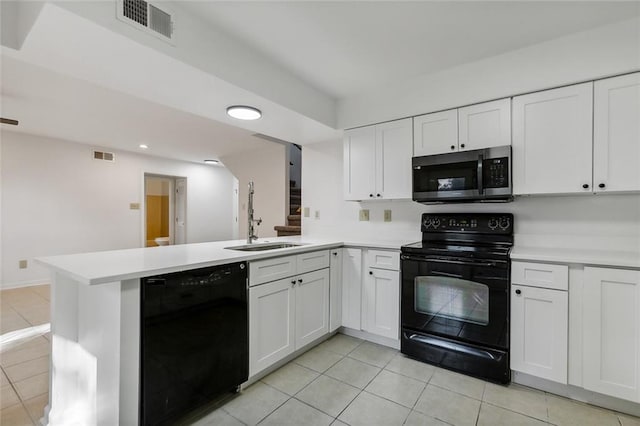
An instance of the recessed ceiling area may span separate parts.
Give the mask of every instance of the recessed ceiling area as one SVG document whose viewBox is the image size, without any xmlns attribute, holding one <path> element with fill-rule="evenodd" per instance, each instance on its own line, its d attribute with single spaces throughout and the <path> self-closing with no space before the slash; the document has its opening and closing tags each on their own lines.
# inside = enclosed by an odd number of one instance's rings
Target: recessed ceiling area
<svg viewBox="0 0 640 426">
<path fill-rule="evenodd" d="M 176 3 L 183 9 L 245 42 L 291 71 L 310 84 L 338 99 L 369 91 L 388 83 L 438 71 L 592 28 L 631 18 L 640 14 L 640 1 L 391 1 L 371 2 L 347 1 L 325 2 L 321 1 L 249 2 L 186 1 Z"/>
<path fill-rule="evenodd" d="M 204 159 L 216 159 L 254 149 L 273 143 L 253 136 L 253 132 L 107 89 L 5 56 L 2 62 L 2 78 L 0 87 L 3 115 L 19 119 L 19 126 L 3 126 L 3 130 L 7 130 L 63 139 L 92 145 L 137 152 L 142 152 L 140 144 L 147 145 L 144 154 L 202 163 Z"/>
</svg>

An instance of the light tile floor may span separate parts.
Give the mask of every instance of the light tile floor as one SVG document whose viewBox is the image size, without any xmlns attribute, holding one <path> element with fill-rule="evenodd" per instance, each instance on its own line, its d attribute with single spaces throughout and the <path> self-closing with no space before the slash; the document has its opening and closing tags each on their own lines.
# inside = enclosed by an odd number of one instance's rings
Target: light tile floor
<svg viewBox="0 0 640 426">
<path fill-rule="evenodd" d="M 338 334 L 254 384 L 212 411 L 189 423 L 195 425 L 226 425 L 231 426 L 254 425 L 385 425 L 476 425 L 481 426 L 553 424 L 557 425 L 640 426 L 640 418 L 617 413 L 518 385 L 500 386 L 434 367 L 408 358 L 392 349 Z M 38 424 L 48 400 L 48 381 L 50 348 L 49 334 L 40 329 L 49 321 L 49 286 L 0 291 L 0 366 L 1 370 L 0 425 L 15 426 Z M 7 342 L 14 334 L 32 331 L 34 336 Z"/>
</svg>

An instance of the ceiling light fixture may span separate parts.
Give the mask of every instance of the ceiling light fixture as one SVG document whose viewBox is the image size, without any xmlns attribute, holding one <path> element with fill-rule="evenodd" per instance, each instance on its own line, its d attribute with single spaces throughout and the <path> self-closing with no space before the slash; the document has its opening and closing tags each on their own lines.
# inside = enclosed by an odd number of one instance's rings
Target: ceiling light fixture
<svg viewBox="0 0 640 426">
<path fill-rule="evenodd" d="M 227 108 L 227 114 L 232 117 L 237 119 L 246 120 L 254 120 L 258 119 L 263 115 L 259 109 L 249 106 L 239 105 L 235 105 Z"/>
<path fill-rule="evenodd" d="M 206 159 L 203 161 L 207 164 L 218 164 L 219 162 L 218 160 L 210 159 Z"/>
<path fill-rule="evenodd" d="M 144 144 L 140 144 L 139 147 L 139 148 L 144 149 L 148 149 L 148 145 Z"/>
</svg>

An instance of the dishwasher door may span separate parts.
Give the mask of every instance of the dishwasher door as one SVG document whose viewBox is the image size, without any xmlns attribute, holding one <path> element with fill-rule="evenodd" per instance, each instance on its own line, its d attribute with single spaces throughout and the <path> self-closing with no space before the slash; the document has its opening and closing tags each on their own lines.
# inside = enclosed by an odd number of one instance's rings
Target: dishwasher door
<svg viewBox="0 0 640 426">
<path fill-rule="evenodd" d="M 141 284 L 141 336 L 140 425 L 172 424 L 176 419 L 209 402 L 222 393 L 235 389 L 248 378 L 248 338 L 247 271 L 246 262 L 236 263 L 144 278 Z"/>
</svg>

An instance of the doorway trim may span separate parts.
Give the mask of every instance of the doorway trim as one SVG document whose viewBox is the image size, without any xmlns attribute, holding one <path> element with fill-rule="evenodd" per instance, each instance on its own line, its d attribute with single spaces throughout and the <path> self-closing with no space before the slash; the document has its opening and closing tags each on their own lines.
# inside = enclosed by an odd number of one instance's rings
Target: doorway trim
<svg viewBox="0 0 640 426">
<path fill-rule="evenodd" d="M 186 221 L 187 203 L 187 192 L 186 194 L 188 179 L 184 176 L 169 175 L 161 172 L 152 172 L 142 171 L 141 183 L 142 193 L 140 205 L 140 211 L 141 231 L 140 236 L 142 249 L 147 247 L 147 211 L 146 194 L 147 190 L 146 185 L 146 178 L 153 178 L 166 179 L 170 181 L 169 196 L 169 229 L 170 245 L 175 244 L 176 226 L 176 180 L 183 180 L 185 189 L 184 200 L 184 226 L 184 243 L 186 243 L 186 228 L 188 225 Z"/>
</svg>

